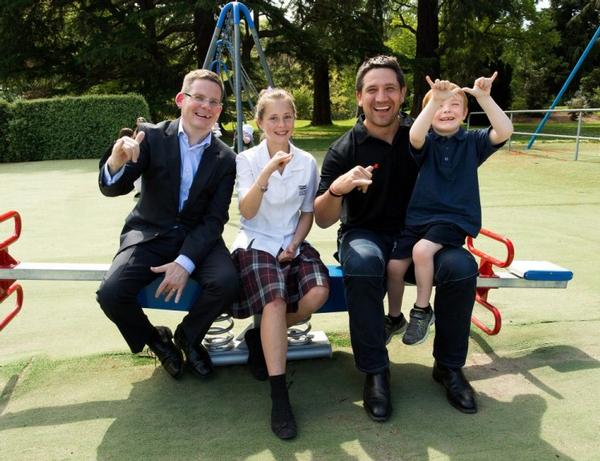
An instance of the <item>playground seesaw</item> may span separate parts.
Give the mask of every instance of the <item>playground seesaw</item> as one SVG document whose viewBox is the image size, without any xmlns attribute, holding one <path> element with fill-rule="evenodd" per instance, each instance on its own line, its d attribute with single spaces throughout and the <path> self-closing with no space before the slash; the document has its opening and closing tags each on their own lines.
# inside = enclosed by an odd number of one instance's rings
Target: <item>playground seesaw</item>
<svg viewBox="0 0 600 461">
<path fill-rule="evenodd" d="M 501 313 L 488 299 L 489 290 L 504 288 L 530 288 L 549 289 L 566 288 L 573 275 L 571 271 L 546 261 L 514 261 L 514 244 L 507 238 L 483 228 L 480 235 L 502 243 L 506 250 L 506 256 L 502 261 L 474 247 L 473 239 L 467 238 L 467 248 L 474 256 L 479 258 L 479 275 L 477 281 L 476 302 L 492 313 L 493 323 L 490 327 L 473 314 L 472 323 L 490 336 L 498 334 L 502 325 Z M 23 304 L 23 290 L 18 280 L 94 281 L 101 281 L 110 264 L 85 264 L 18 262 L 8 252 L 9 246 L 20 238 L 21 230 L 21 217 L 15 210 L 0 215 L 0 223 L 12 219 L 14 223 L 12 234 L 0 243 L 0 303 L 12 295 L 16 296 L 15 306 L 0 322 L 0 331 L 19 313 Z M 240 334 L 236 339 L 230 332 L 233 327 L 233 321 L 228 315 L 222 315 L 215 322 L 204 341 L 216 365 L 244 364 L 247 360 L 247 350 Z M 289 346 L 288 359 L 301 359 L 332 356 L 332 348 L 324 332 L 311 330 L 309 322 L 288 330 Z M 193 280 L 189 281 L 179 302 L 169 301 L 153 296 L 160 281 L 159 277 L 139 293 L 138 299 L 143 308 L 187 311 L 200 292 L 200 288 Z M 328 266 L 331 279 L 331 289 L 328 301 L 317 313 L 343 312 L 347 310 L 344 294 L 342 269 L 338 266 Z"/>
</svg>

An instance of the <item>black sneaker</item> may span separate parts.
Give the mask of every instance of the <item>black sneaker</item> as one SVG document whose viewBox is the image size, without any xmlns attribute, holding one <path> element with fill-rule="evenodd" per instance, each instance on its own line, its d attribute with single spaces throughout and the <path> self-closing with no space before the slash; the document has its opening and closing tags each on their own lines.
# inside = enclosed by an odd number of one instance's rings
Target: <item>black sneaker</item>
<svg viewBox="0 0 600 461">
<path fill-rule="evenodd" d="M 408 324 L 404 315 L 401 312 L 399 321 L 394 321 L 388 314 L 384 318 L 384 323 L 386 339 L 386 346 L 391 340 L 393 335 L 399 334 L 405 332 Z"/>
<path fill-rule="evenodd" d="M 402 340 L 404 344 L 411 345 L 416 345 L 425 341 L 428 335 L 430 326 L 434 323 L 435 319 L 433 309 L 430 308 L 426 310 L 422 309 L 414 308 L 410 310 L 410 319 L 405 333 Z"/>
</svg>

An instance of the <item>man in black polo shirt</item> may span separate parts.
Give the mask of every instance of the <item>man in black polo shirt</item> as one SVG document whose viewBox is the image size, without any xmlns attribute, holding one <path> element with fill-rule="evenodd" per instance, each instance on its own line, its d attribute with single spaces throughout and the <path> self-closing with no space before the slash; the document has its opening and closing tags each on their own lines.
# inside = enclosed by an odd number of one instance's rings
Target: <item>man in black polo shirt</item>
<svg viewBox="0 0 600 461">
<path fill-rule="evenodd" d="M 386 421 L 392 413 L 390 390 L 389 362 L 384 325 L 384 299 L 386 291 L 386 267 L 395 239 L 404 227 L 405 214 L 418 171 L 409 151 L 408 134 L 411 120 L 399 112 L 407 90 L 403 74 L 395 57 L 380 56 L 366 60 L 358 70 L 356 81 L 357 102 L 363 112 L 355 126 L 331 146 L 323 163 L 319 189 L 315 203 L 315 220 L 323 229 L 341 221 L 338 237 L 338 253 L 344 272 L 344 283 L 350 321 L 351 340 L 357 368 L 366 374 L 363 398 L 364 407 L 370 418 L 376 421 Z M 472 413 L 477 412 L 473 390 L 462 373 L 467 353 L 471 313 L 474 304 L 477 266 L 472 256 L 465 249 L 447 248 L 437 253 L 435 259 L 435 301 L 436 331 L 433 354 L 437 364 L 444 372 L 440 381 L 446 389 L 449 402 L 463 412 Z M 409 275 L 414 283 L 414 273 Z"/>
</svg>

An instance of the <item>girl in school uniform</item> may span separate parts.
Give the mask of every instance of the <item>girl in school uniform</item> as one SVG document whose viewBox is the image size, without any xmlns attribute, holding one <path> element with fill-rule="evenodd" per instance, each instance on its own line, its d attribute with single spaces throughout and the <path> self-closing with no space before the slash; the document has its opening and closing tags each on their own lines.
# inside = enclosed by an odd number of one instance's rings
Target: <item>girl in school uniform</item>
<svg viewBox="0 0 600 461">
<path fill-rule="evenodd" d="M 255 119 L 264 136 L 261 144 L 237 154 L 237 188 L 239 203 L 241 228 L 232 246 L 233 259 L 241 275 L 242 287 L 240 301 L 232 307 L 233 317 L 244 318 L 254 314 L 261 314 L 260 326 L 246 331 L 245 338 L 249 351 L 249 368 L 255 378 L 270 381 L 272 405 L 271 418 L 271 429 L 279 438 L 288 439 L 297 436 L 297 427 L 289 399 L 286 381 L 287 328 L 308 317 L 326 302 L 329 292 L 329 279 L 327 267 L 322 262 L 319 254 L 305 239 L 313 223 L 313 204 L 318 184 L 318 171 L 316 161 L 312 155 L 294 146 L 290 141 L 294 128 L 296 113 L 293 97 L 284 89 L 269 89 L 262 91 L 257 102 Z"/>
</svg>

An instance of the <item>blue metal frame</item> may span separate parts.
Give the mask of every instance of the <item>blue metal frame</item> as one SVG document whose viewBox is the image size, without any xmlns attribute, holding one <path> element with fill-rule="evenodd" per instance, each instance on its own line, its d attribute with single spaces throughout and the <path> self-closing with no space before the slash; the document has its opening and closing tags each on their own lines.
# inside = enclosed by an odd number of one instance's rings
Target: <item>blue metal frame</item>
<svg viewBox="0 0 600 461">
<path fill-rule="evenodd" d="M 527 146 L 527 150 L 531 148 L 536 140 L 537 134 L 541 132 L 552 112 L 551 112 L 559 102 L 565 92 L 589 53 L 600 36 L 600 25 L 594 35 L 583 52 L 555 99 L 549 108 L 549 111 L 545 115 L 538 125 Z"/>
<path fill-rule="evenodd" d="M 233 84 L 236 107 L 236 146 L 239 151 L 243 145 L 243 129 L 242 88 L 246 89 L 246 83 L 247 75 L 241 65 L 240 40 L 240 22 L 243 16 L 253 37 L 260 62 L 269 86 L 274 87 L 272 76 L 265 57 L 255 26 L 248 9 L 242 2 L 231 2 L 224 6 L 220 13 L 203 66 L 206 69 L 220 69 L 223 64 L 217 57 L 225 47 L 231 55 L 233 62 Z M 231 50 L 231 44 L 228 38 L 224 39 L 220 38 L 224 28 L 233 23 L 233 49 Z"/>
</svg>

